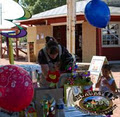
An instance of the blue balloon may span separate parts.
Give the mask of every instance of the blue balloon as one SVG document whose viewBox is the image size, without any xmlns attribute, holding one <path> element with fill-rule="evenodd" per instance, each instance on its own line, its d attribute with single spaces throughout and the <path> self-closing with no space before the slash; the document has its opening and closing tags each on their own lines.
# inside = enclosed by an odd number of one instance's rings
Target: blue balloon
<svg viewBox="0 0 120 117">
<path fill-rule="evenodd" d="M 98 28 L 105 28 L 109 22 L 110 20 L 110 11 L 106 3 L 100 0 L 91 0 L 93 1 L 88 2 L 85 8 L 85 16 L 87 21 L 92 25 Z"/>
</svg>

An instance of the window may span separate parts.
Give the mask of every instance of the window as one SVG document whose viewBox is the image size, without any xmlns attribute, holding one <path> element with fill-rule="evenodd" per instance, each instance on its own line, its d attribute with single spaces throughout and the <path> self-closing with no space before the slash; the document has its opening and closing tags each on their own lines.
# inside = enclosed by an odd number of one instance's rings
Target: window
<svg viewBox="0 0 120 117">
<path fill-rule="evenodd" d="M 119 40 L 120 36 L 120 32 L 119 29 L 120 25 L 115 23 L 112 23 L 108 25 L 108 27 L 107 25 L 105 29 L 102 29 L 102 46 L 105 47 L 113 47 L 120 46 L 120 38 Z"/>
</svg>

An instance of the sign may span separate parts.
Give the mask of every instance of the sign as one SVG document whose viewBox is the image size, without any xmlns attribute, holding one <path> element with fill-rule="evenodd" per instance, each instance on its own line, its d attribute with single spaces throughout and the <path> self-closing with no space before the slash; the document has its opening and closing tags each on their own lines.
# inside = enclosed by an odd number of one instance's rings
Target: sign
<svg viewBox="0 0 120 117">
<path fill-rule="evenodd" d="M 96 91 L 90 91 L 92 92 L 88 92 L 84 94 L 79 93 L 78 95 L 74 96 L 75 103 L 74 101 L 75 106 L 78 110 L 83 111 L 85 113 L 89 113 L 91 115 L 106 115 L 112 111 L 117 107 L 117 105 L 113 103 L 113 100 L 117 99 L 116 98 L 112 93 L 108 92 L 102 93 L 104 92 Z"/>
<path fill-rule="evenodd" d="M 67 100 L 65 100 L 66 105 L 71 107 L 72 106 L 76 108 L 78 109 L 76 110 L 79 110 L 86 114 L 86 117 L 88 113 L 89 114 L 88 116 L 92 115 L 91 116 L 91 117 L 95 115 L 106 115 L 115 109 L 116 109 L 117 105 L 118 104 L 114 101 L 117 99 L 117 95 L 113 94 L 110 92 L 93 91 L 85 92 L 87 93 L 82 93 L 82 88 L 78 86 L 67 86 L 69 87 L 64 87 L 66 88 L 66 92 L 65 95 Z"/>
<path fill-rule="evenodd" d="M 91 79 L 94 85 L 93 86 L 93 91 L 95 88 L 95 86 L 101 73 L 101 71 L 103 64 L 107 63 L 105 64 L 109 63 L 108 62 L 105 56 L 93 56 L 93 57 L 90 64 L 89 70 L 91 75 Z"/>
</svg>

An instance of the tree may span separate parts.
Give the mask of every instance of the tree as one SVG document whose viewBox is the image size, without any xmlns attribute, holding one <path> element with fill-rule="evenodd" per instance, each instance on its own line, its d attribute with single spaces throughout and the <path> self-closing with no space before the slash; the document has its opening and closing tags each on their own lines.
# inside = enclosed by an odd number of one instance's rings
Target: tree
<svg viewBox="0 0 120 117">
<path fill-rule="evenodd" d="M 44 11 L 58 7 L 66 4 L 66 0 L 21 0 L 21 4 L 29 10 L 32 14 L 36 14 Z"/>
</svg>

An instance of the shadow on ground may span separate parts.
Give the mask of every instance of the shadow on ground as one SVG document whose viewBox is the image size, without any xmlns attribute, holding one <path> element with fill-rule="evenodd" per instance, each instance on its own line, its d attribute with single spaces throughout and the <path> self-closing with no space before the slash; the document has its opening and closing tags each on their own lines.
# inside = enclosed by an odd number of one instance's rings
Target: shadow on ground
<svg viewBox="0 0 120 117">
<path fill-rule="evenodd" d="M 110 64 L 111 68 L 111 71 L 114 72 L 120 72 L 120 64 Z"/>
</svg>

